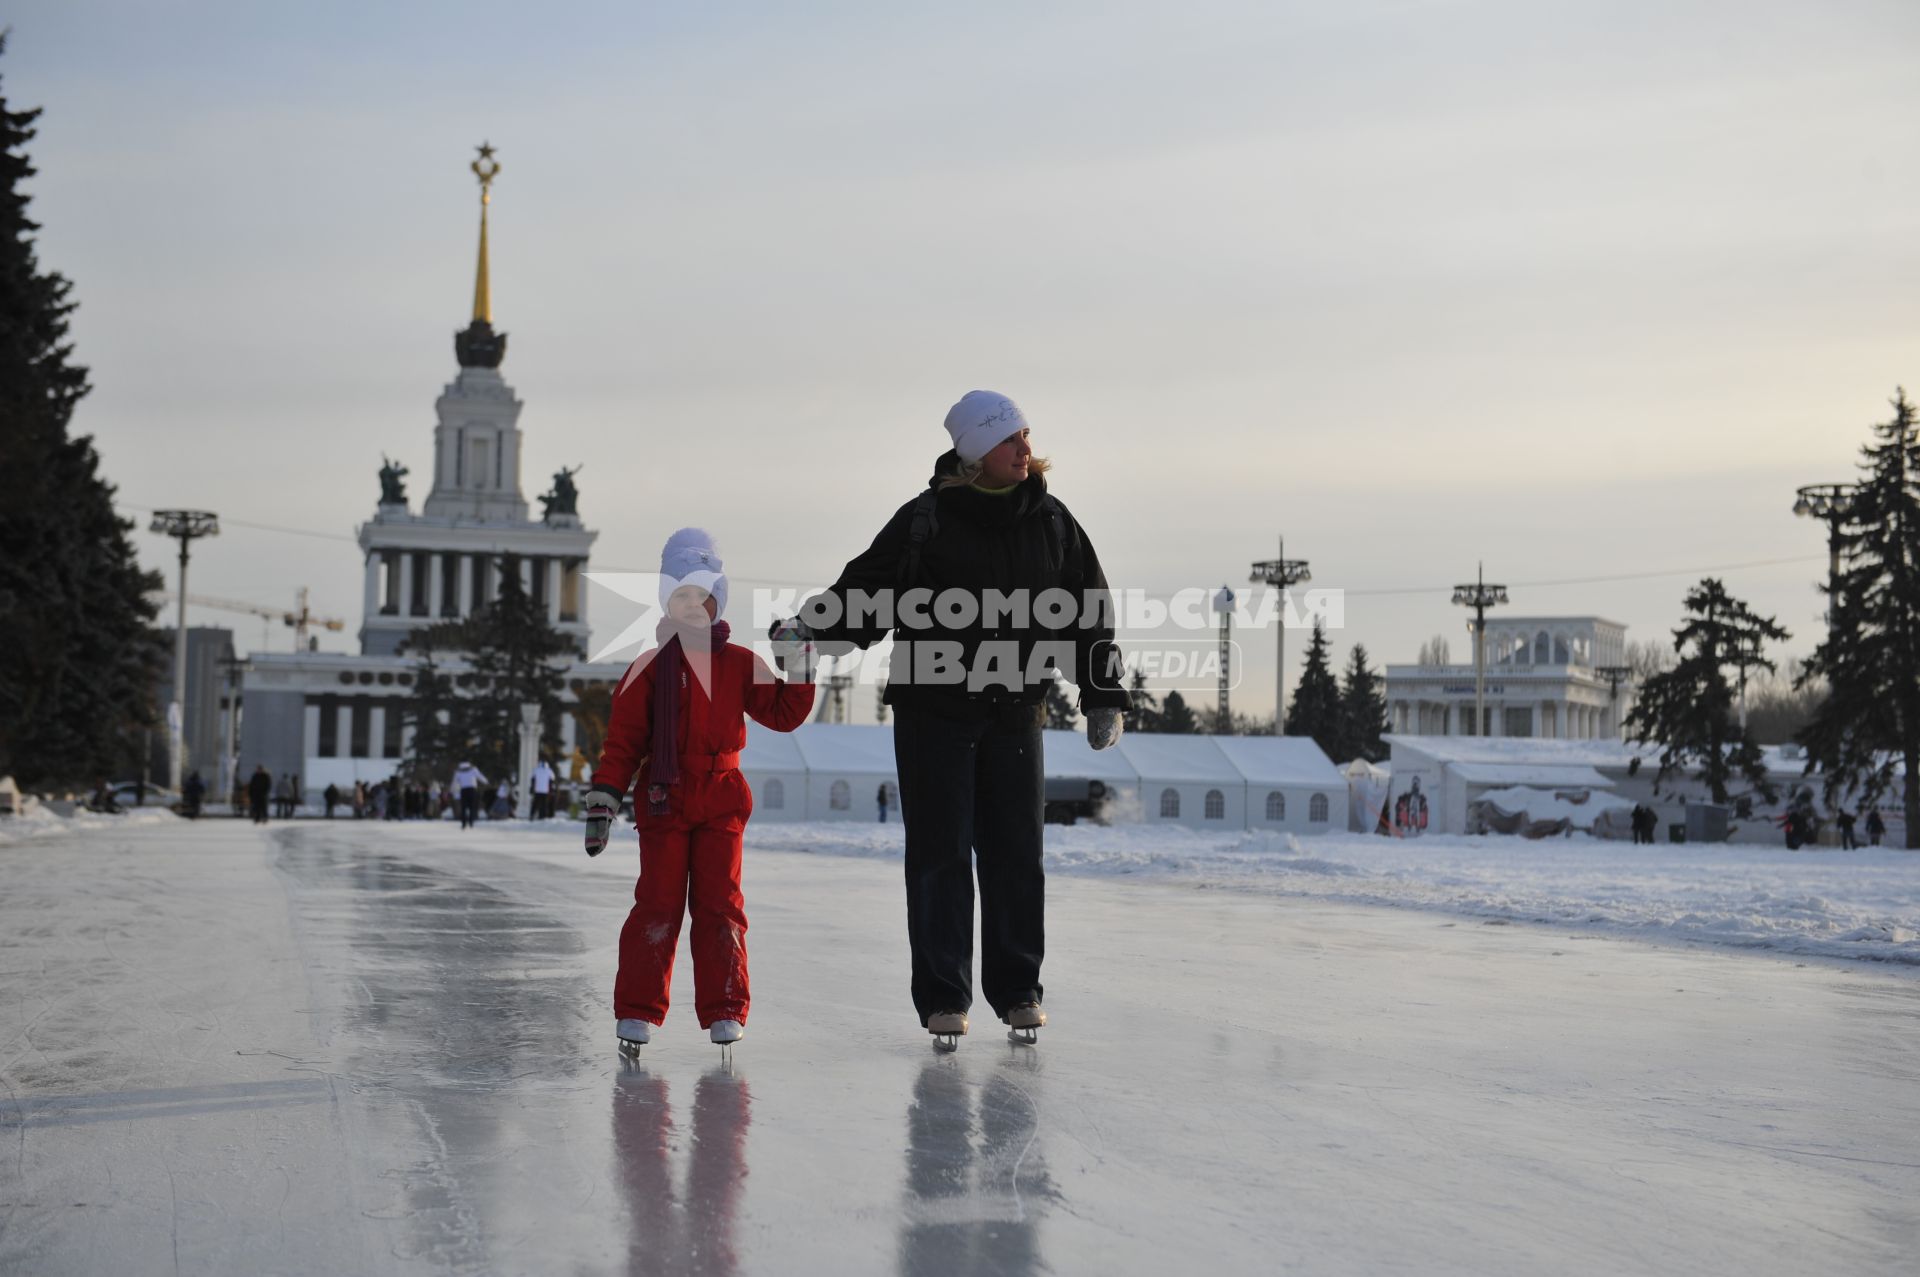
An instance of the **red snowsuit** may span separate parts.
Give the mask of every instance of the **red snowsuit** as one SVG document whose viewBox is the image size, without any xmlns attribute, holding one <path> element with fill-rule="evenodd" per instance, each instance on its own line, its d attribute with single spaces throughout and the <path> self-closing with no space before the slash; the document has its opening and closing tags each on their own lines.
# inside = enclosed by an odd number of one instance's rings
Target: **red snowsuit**
<svg viewBox="0 0 1920 1277">
<path fill-rule="evenodd" d="M 662 1024 L 668 1008 L 671 975 L 683 914 L 690 914 L 696 1013 L 703 1028 L 722 1018 L 746 1023 L 749 1001 L 744 905 L 741 888 L 743 830 L 752 810 L 752 794 L 737 765 L 746 737 L 745 714 L 775 731 L 791 731 L 805 721 L 815 698 L 812 684 L 780 682 L 750 649 L 724 643 L 712 653 L 712 671 L 705 685 L 690 672 L 688 655 L 681 653 L 676 733 L 680 779 L 670 788 L 666 815 L 650 815 L 648 798 L 655 650 L 640 657 L 615 694 L 605 741 L 592 784 L 623 794 L 638 771 L 635 807 L 639 830 L 641 868 L 633 907 L 621 933 L 614 999 L 615 1016 Z"/>
</svg>

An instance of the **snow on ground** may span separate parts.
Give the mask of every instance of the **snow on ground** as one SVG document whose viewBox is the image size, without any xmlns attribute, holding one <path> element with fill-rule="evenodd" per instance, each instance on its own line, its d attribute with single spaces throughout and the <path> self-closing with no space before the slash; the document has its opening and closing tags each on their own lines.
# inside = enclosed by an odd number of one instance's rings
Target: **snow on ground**
<svg viewBox="0 0 1920 1277">
<path fill-rule="evenodd" d="M 43 803 L 35 803 L 20 814 L 0 817 L 0 846 L 8 846 L 36 839 L 70 833 L 81 834 L 96 834 L 115 830 L 177 821 L 182 818 L 162 807 L 143 807 L 115 814 L 107 814 L 78 809 L 68 816 L 62 816 Z"/>
<path fill-rule="evenodd" d="M 1920 854 L 1885 847 L 1849 852 L 1699 844 L 1642 846 L 1581 836 L 1533 841 L 1510 836 L 1434 836 L 1410 841 L 1348 834 L 1306 838 L 1259 832 L 1207 832 L 1161 825 L 1076 826 L 1047 828 L 1046 866 L 1054 874 L 1140 877 L 1186 884 L 1449 912 L 1484 918 L 1568 925 L 1666 942 L 1700 942 L 1772 950 L 1783 954 L 1920 964 Z M 894 859 L 903 855 L 901 826 L 817 822 L 749 826 L 749 847 Z"/>
</svg>

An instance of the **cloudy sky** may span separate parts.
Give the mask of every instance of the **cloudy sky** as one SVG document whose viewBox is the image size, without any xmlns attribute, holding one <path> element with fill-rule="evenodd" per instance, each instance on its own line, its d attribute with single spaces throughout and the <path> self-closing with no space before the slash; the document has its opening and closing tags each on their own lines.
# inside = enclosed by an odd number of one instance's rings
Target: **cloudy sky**
<svg viewBox="0 0 1920 1277">
<path fill-rule="evenodd" d="M 31 0 L 13 5 L 1 75 L 11 105 L 47 108 L 33 151 L 42 261 L 75 281 L 77 348 L 97 387 L 78 414 L 133 515 L 155 506 L 209 507 L 228 527 L 196 554 L 193 592 L 283 606 L 306 584 L 320 611 L 360 620 L 355 525 L 372 514 L 382 451 L 411 465 L 416 498 L 430 475 L 432 414 L 471 295 L 477 193 L 466 166 L 482 138 L 500 148 L 493 222 L 495 319 L 513 338 L 505 372 L 524 400 L 527 496 L 574 463 L 599 564 L 650 568 L 666 532 L 697 521 L 720 534 L 735 582 L 828 580 L 926 476 L 948 404 L 975 386 L 1013 394 L 1117 585 L 1154 591 L 1240 581 L 1282 532 L 1321 585 L 1351 590 L 1339 640 L 1399 663 L 1435 632 L 1468 649 L 1448 588 L 1475 570 L 1512 585 L 1514 614 L 1602 613 L 1643 639 L 1666 633 L 1701 568 L 1794 630 L 1793 653 L 1818 639 L 1824 534 L 1790 513 L 1795 485 L 1843 478 L 1895 385 L 1920 383 L 1918 9 L 1910 3 L 1183 0 L 1019 3 L 172 4 Z M 1271 704 L 1271 655 L 1251 661 L 1244 704 Z M 202 612 L 252 647 L 262 632 L 248 617 Z M 148 562 L 169 565 L 169 545 L 141 532 Z M 602 638 L 620 623 L 597 597 Z"/>
</svg>

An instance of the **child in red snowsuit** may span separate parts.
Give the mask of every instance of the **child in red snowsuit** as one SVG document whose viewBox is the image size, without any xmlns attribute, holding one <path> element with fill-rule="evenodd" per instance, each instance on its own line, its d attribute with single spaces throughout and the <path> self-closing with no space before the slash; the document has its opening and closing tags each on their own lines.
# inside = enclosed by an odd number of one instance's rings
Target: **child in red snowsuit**
<svg viewBox="0 0 1920 1277">
<path fill-rule="evenodd" d="M 594 856 L 605 845 L 612 819 L 636 771 L 635 813 L 639 828 L 641 868 L 633 907 L 621 932 L 614 1004 L 623 1051 L 643 1044 L 668 1011 L 671 975 L 683 914 L 690 915 L 697 1019 L 716 1042 L 730 1043 L 742 1036 L 750 1003 L 741 880 L 743 831 L 752 809 L 752 795 L 737 763 L 746 739 L 745 715 L 776 731 L 791 731 L 806 720 L 815 696 L 811 681 L 780 682 L 752 650 L 730 644 L 727 623 L 715 620 L 725 605 L 726 583 L 712 539 L 698 529 L 684 529 L 669 540 L 661 565 L 667 613 L 658 630 L 661 646 L 638 657 L 614 693 L 610 723 L 587 801 L 587 853 Z M 779 659 L 807 679 L 805 656 L 796 649 Z"/>
</svg>

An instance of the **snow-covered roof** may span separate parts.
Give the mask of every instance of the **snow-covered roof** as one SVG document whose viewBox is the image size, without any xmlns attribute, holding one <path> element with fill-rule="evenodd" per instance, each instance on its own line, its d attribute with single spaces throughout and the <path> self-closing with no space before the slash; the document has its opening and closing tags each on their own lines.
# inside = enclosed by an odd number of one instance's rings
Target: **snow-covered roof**
<svg viewBox="0 0 1920 1277">
<path fill-rule="evenodd" d="M 837 776 L 858 775 L 893 776 L 896 768 L 891 729 L 883 726 L 819 723 L 807 723 L 791 734 L 806 769 L 812 772 Z"/>
<path fill-rule="evenodd" d="M 1390 769 L 1382 765 L 1373 763 L 1363 758 L 1355 758 L 1340 768 L 1342 775 L 1350 780 L 1359 779 L 1385 780 L 1390 777 Z"/>
<path fill-rule="evenodd" d="M 1118 747 L 1096 752 L 1088 744 L 1082 730 L 1048 730 L 1043 733 L 1043 748 L 1045 772 L 1047 776 L 1097 779 L 1112 783 L 1131 785 L 1138 781 L 1138 772 Z"/>
<path fill-rule="evenodd" d="M 741 754 L 741 769 L 761 772 L 805 772 L 806 763 L 792 734 L 777 732 L 749 719 L 747 727 L 747 743 Z"/>
<path fill-rule="evenodd" d="M 1567 819 L 1577 828 L 1589 828 L 1598 817 L 1610 810 L 1632 809 L 1636 804 L 1615 795 L 1600 793 L 1591 794 L 1586 801 L 1577 803 L 1539 789 L 1522 786 L 1489 791 L 1481 795 L 1477 801 L 1488 803 L 1504 815 L 1523 814 L 1532 821 Z"/>
<path fill-rule="evenodd" d="M 1144 781 L 1245 784 L 1241 774 L 1216 745 L 1215 738 L 1195 735 L 1144 733 L 1125 733 L 1117 746 Z"/>
<path fill-rule="evenodd" d="M 1457 763 L 1451 765 L 1451 774 L 1471 784 L 1484 784 L 1500 786 L 1531 786 L 1545 788 L 1611 788 L 1614 782 L 1591 767 L 1580 765 L 1564 765 L 1517 762 L 1504 764 L 1484 763 Z"/>
<path fill-rule="evenodd" d="M 1509 764 L 1519 762 L 1560 766 L 1627 767 L 1634 757 L 1640 757 L 1645 765 L 1657 763 L 1658 747 L 1604 739 L 1559 739 L 1532 737 L 1435 736 L 1395 734 L 1383 737 L 1391 746 L 1415 750 L 1443 763 Z"/>
<path fill-rule="evenodd" d="M 1312 738 L 1297 736 L 1218 736 L 1210 738 L 1212 743 L 1249 784 L 1270 787 L 1306 787 L 1336 789 L 1345 788 L 1345 778 Z"/>
</svg>

